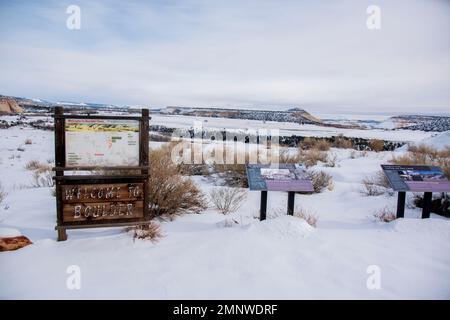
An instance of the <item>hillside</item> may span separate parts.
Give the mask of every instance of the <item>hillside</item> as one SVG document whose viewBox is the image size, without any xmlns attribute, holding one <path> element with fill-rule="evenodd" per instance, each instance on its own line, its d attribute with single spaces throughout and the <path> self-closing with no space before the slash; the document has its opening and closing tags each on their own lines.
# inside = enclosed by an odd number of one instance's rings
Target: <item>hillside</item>
<svg viewBox="0 0 450 320">
<path fill-rule="evenodd" d="M 236 109 L 210 108 L 200 108 L 172 107 L 168 107 L 160 111 L 164 114 L 189 116 L 222 118 L 241 119 L 266 121 L 287 122 L 291 122 L 305 124 L 323 124 L 321 120 L 313 116 L 305 110 L 299 108 L 295 108 L 284 111 L 264 110 Z"/>
</svg>

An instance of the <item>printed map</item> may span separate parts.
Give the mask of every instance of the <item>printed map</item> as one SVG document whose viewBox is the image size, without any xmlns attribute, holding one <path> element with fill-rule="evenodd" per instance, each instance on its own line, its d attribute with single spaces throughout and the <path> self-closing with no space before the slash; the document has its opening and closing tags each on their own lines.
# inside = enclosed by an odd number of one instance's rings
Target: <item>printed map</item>
<svg viewBox="0 0 450 320">
<path fill-rule="evenodd" d="M 66 167 L 87 166 L 135 166 L 139 165 L 139 121 L 135 120 L 83 119 L 66 119 L 65 125 Z"/>
</svg>

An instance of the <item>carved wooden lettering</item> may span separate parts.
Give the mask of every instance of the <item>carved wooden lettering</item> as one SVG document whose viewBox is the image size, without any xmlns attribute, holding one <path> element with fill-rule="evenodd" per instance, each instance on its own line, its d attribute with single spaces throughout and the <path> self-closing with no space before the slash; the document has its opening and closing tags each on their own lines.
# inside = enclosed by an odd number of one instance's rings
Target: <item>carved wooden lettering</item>
<svg viewBox="0 0 450 320">
<path fill-rule="evenodd" d="M 105 184 L 83 185 L 63 185 L 61 194 L 62 196 L 63 222 L 90 221 L 97 221 L 102 220 L 140 218 L 144 217 L 144 202 L 143 183 L 130 183 L 128 184 Z"/>
</svg>

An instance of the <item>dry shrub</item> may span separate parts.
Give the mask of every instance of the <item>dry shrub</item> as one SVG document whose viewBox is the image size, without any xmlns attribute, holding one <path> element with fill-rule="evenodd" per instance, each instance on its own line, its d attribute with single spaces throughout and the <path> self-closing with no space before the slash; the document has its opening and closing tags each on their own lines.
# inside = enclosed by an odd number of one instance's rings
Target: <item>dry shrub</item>
<svg viewBox="0 0 450 320">
<path fill-rule="evenodd" d="M 304 208 L 300 207 L 296 207 L 294 211 L 294 217 L 296 217 L 300 218 L 304 220 L 311 226 L 315 228 L 317 223 L 318 219 L 317 215 L 314 214 L 309 212 L 309 211 Z"/>
<path fill-rule="evenodd" d="M 312 227 L 316 227 L 318 219 L 317 215 L 302 207 L 297 206 L 294 210 L 293 216 L 304 220 Z M 281 216 L 285 216 L 286 214 L 286 210 L 287 209 L 278 207 L 279 208 L 274 209 L 270 214 L 270 218 L 275 218 Z M 259 215 L 258 216 L 254 216 L 259 219 Z"/>
<path fill-rule="evenodd" d="M 337 136 L 336 136 L 332 145 L 333 147 L 338 148 L 346 149 L 350 149 L 354 148 L 354 144 L 353 143 L 350 139 L 344 138 L 342 134 L 341 134 Z"/>
<path fill-rule="evenodd" d="M 6 198 L 7 194 L 4 190 L 0 182 L 0 204 L 2 203 L 5 198 Z"/>
<path fill-rule="evenodd" d="M 360 192 L 367 196 L 378 196 L 384 194 L 385 190 L 379 186 L 375 184 L 371 178 L 369 177 L 367 177 L 362 180 L 362 185 L 363 187 Z"/>
<path fill-rule="evenodd" d="M 281 149 L 279 153 L 279 163 L 292 163 L 297 164 L 302 162 L 302 160 L 299 151 L 293 152 L 288 149 Z"/>
<path fill-rule="evenodd" d="M 362 151 L 352 150 L 350 154 L 350 158 L 353 159 L 364 157 L 367 157 L 368 156 L 368 152 L 366 150 Z"/>
<path fill-rule="evenodd" d="M 327 160 L 325 166 L 328 167 L 336 167 L 337 163 L 337 159 L 338 159 L 337 155 L 334 153 L 332 153 L 327 155 Z"/>
<path fill-rule="evenodd" d="M 213 203 L 217 210 L 223 214 L 228 214 L 237 211 L 247 196 L 247 190 L 238 188 L 221 187 L 219 188 L 214 188 L 210 193 L 210 199 L 212 203 Z"/>
<path fill-rule="evenodd" d="M 384 171 L 378 171 L 375 175 L 367 177 L 365 177 L 362 181 L 362 186 L 361 193 L 362 193 L 367 196 L 378 196 L 383 194 L 391 188 L 390 184 L 386 176 L 383 172 Z"/>
<path fill-rule="evenodd" d="M 150 205 L 150 213 L 153 217 L 160 216 L 172 216 L 184 213 L 199 213 L 207 208 L 207 205 L 204 196 L 191 179 L 182 176 L 180 166 L 172 162 L 170 155 L 170 146 L 164 145 L 159 149 L 151 151 L 149 155 L 149 181 L 148 185 Z"/>
<path fill-rule="evenodd" d="M 379 170 L 375 175 L 374 180 L 375 178 L 375 183 L 378 185 L 388 189 L 391 188 L 390 182 L 389 181 L 387 177 L 382 170 Z"/>
<path fill-rule="evenodd" d="M 313 149 L 320 151 L 328 151 L 331 147 L 331 143 L 324 139 L 319 139 L 307 137 L 300 143 L 301 150 L 302 149 L 310 150 Z"/>
<path fill-rule="evenodd" d="M 314 193 L 319 193 L 323 191 L 325 189 L 332 190 L 333 188 L 333 183 L 332 176 L 327 173 L 323 171 L 319 171 L 309 170 L 307 172 L 307 176 L 311 179 L 314 190 Z"/>
<path fill-rule="evenodd" d="M 50 169 L 52 168 L 48 165 L 42 163 L 37 160 L 31 160 L 26 164 L 25 168 L 28 170 L 45 170 Z"/>
<path fill-rule="evenodd" d="M 28 140 L 27 138 L 24 142 L 25 145 L 31 145 L 32 144 L 32 140 L 28 138 Z"/>
<path fill-rule="evenodd" d="M 133 239 L 136 239 L 149 240 L 153 242 L 157 242 L 159 239 L 163 237 L 163 235 L 159 224 L 156 223 L 151 221 L 147 224 L 133 226 L 125 228 L 126 233 L 127 232 L 132 232 L 133 234 Z"/>
<path fill-rule="evenodd" d="M 224 180 L 225 184 L 232 187 L 244 187 L 242 188 L 248 187 L 248 183 L 247 178 L 245 164 L 214 164 L 214 169 L 213 167 L 214 172 L 218 174 L 220 178 Z"/>
<path fill-rule="evenodd" d="M 299 156 L 300 162 L 304 164 L 306 167 L 310 167 L 316 165 L 319 161 L 325 163 L 326 163 L 328 159 L 328 155 L 326 152 L 320 151 L 316 149 L 312 149 L 308 150 L 299 150 Z"/>
<path fill-rule="evenodd" d="M 390 222 L 396 219 L 396 212 L 394 212 L 394 210 L 388 207 L 383 207 L 385 208 L 380 209 L 373 214 L 374 218 L 378 221 L 385 222 Z"/>
<path fill-rule="evenodd" d="M 179 164 L 181 172 L 182 175 L 195 176 L 209 176 L 211 173 L 209 169 L 209 166 L 204 164 Z"/>
<path fill-rule="evenodd" d="M 34 187 L 53 187 L 54 185 L 53 176 L 54 178 L 54 173 L 52 170 L 50 166 L 42 166 L 35 170 L 34 169 L 32 185 Z"/>
<path fill-rule="evenodd" d="M 380 152 L 384 150 L 384 141 L 379 139 L 372 139 L 369 141 L 369 145 L 372 150 L 376 152 Z"/>
<path fill-rule="evenodd" d="M 31 160 L 25 165 L 25 169 L 34 171 L 32 179 L 32 187 L 53 187 L 54 185 L 53 176 L 54 178 L 54 173 L 50 165 L 41 163 L 37 160 Z"/>
</svg>

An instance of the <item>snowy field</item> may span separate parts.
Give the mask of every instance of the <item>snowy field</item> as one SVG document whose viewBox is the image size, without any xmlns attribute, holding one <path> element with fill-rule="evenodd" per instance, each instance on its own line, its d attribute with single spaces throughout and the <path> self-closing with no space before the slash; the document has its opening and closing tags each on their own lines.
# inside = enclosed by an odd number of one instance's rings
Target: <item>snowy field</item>
<svg viewBox="0 0 450 320">
<path fill-rule="evenodd" d="M 373 216 L 374 212 L 384 207 L 395 208 L 397 197 L 386 195 L 367 197 L 360 192 L 362 179 L 374 173 L 397 152 L 366 153 L 354 158 L 350 157 L 351 150 L 332 149 L 338 158 L 337 167 L 320 167 L 333 176 L 335 189 L 312 195 L 296 195 L 295 204 L 315 213 L 319 219 L 314 229 L 298 218 L 273 213 L 287 207 L 287 193 L 269 192 L 269 219 L 263 222 L 257 221 L 260 192 L 250 192 L 242 207 L 235 213 L 225 216 L 210 208 L 198 215 L 185 215 L 160 224 L 165 235 L 158 243 L 142 240 L 133 240 L 132 235 L 119 228 L 83 230 L 68 230 L 69 241 L 57 242 L 54 228 L 56 223 L 55 200 L 49 187 L 33 187 L 32 172 L 24 168 L 30 159 L 50 163 L 54 160 L 53 132 L 15 127 L 0 130 L 0 182 L 8 194 L 0 209 L 0 236 L 22 234 L 30 238 L 33 244 L 20 250 L 0 253 L 0 299 L 52 298 L 73 299 L 83 298 L 128 299 L 313 299 L 317 298 L 368 299 L 450 299 L 450 220 L 433 214 L 426 220 L 420 219 L 421 211 L 408 206 L 406 218 L 389 223 L 376 222 Z M 397 131 L 368 130 L 361 133 L 364 137 L 391 138 L 395 140 L 417 141 L 432 137 L 430 133 Z M 323 135 L 338 129 L 282 124 L 283 130 L 292 131 L 296 134 Z M 81 290 L 69 290 L 66 285 L 67 268 L 72 265 L 80 266 L 81 273 Z M 367 288 L 368 268 L 374 265 L 379 267 L 381 289 Z M 194 177 L 195 181 L 206 194 L 214 185 L 204 177 Z M 167 126 L 167 117 L 154 116 L 153 121 Z M 233 227 L 224 227 L 224 220 L 236 221 Z M 447 135 L 434 141 L 450 143 Z M 251 121 L 243 121 L 242 126 L 256 125 Z M 221 128 L 229 123 L 220 119 Z M 23 144 L 29 137 L 33 144 Z M 208 118 L 210 124 L 220 120 Z M 233 125 L 241 120 L 229 120 Z M 293 130 L 290 126 L 298 126 L 298 131 Z"/>
<path fill-rule="evenodd" d="M 221 129 L 246 129 L 250 128 L 258 130 L 263 129 L 271 130 L 272 129 L 278 129 L 281 136 L 287 136 L 292 135 L 312 137 L 329 137 L 341 134 L 347 137 L 356 137 L 370 139 L 380 139 L 392 141 L 399 141 L 416 142 L 433 135 L 433 133 L 420 131 L 406 130 L 389 130 L 392 128 L 384 129 L 379 128 L 370 130 L 356 129 L 346 129 L 307 124 L 301 125 L 297 123 L 252 120 L 203 117 L 181 116 L 153 114 L 152 117 L 152 125 L 162 125 L 174 128 L 181 128 L 192 127 L 197 122 L 202 123 L 203 127 L 207 127 Z"/>
<path fill-rule="evenodd" d="M 378 139 L 401 142 L 418 142 L 422 140 L 436 135 L 436 133 L 413 130 L 393 130 L 395 124 L 390 120 L 388 116 L 382 116 L 362 115 L 358 116 L 352 115 L 323 115 L 337 120 L 332 122 L 339 122 L 340 118 L 347 118 L 360 121 L 363 119 L 375 118 L 377 123 L 375 128 L 369 129 L 348 129 L 322 126 L 310 124 L 303 124 L 284 122 L 221 118 L 151 114 L 151 125 L 159 125 L 171 128 L 190 128 L 196 125 L 200 124 L 205 128 L 220 130 L 224 129 L 229 130 L 245 130 L 249 129 L 260 130 L 279 130 L 279 136 L 288 136 L 293 135 L 309 137 L 330 137 L 340 135 L 353 138 Z M 48 124 L 52 124 L 53 120 L 50 116 L 28 116 L 23 122 L 29 122 L 38 120 L 42 120 Z M 2 116 L 0 120 L 4 120 L 10 123 L 19 120 L 18 116 Z M 98 113 L 110 115 L 124 113 L 100 112 Z M 132 115 L 139 116 L 139 114 L 133 114 Z"/>
</svg>

